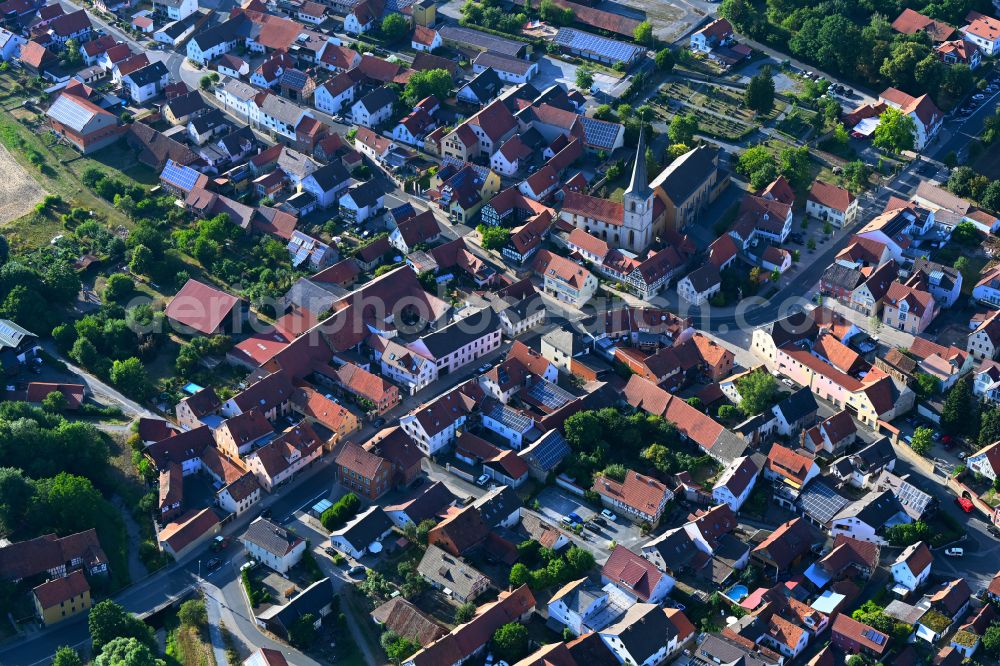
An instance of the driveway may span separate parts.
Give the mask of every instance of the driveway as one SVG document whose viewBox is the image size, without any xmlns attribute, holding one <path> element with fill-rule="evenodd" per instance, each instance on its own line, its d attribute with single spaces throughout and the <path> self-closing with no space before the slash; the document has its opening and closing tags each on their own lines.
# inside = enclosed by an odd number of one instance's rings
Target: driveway
<svg viewBox="0 0 1000 666">
<path fill-rule="evenodd" d="M 607 521 L 607 526 L 594 533 L 584 530 L 582 534 L 586 535 L 581 545 L 594 553 L 596 559 L 606 559 L 610 554 L 607 544 L 612 540 L 633 550 L 649 539 L 638 527 L 621 516 L 615 522 Z M 548 486 L 536 496 L 539 506 L 537 513 L 553 524 L 560 525 L 563 517 L 574 512 L 586 521 L 595 516 L 599 511 L 588 504 L 582 499 L 557 486 Z"/>
<path fill-rule="evenodd" d="M 543 90 L 555 84 L 561 84 L 571 90 L 576 88 L 576 73 L 579 66 L 547 55 L 538 60 L 539 72 L 531 82 L 538 90 Z M 594 87 L 601 92 L 609 92 L 619 83 L 619 79 L 602 72 L 594 72 Z M 590 91 L 583 91 L 586 95 Z"/>
</svg>

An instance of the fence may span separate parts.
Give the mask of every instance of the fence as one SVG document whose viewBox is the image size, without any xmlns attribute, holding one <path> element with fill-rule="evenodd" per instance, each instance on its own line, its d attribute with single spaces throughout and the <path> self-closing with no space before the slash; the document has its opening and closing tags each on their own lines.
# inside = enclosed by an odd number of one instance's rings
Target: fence
<svg viewBox="0 0 1000 666">
<path fill-rule="evenodd" d="M 563 474 L 557 476 L 555 481 L 558 486 L 580 497 L 583 497 L 585 493 L 584 489 L 578 486 L 568 477 Z"/>
</svg>

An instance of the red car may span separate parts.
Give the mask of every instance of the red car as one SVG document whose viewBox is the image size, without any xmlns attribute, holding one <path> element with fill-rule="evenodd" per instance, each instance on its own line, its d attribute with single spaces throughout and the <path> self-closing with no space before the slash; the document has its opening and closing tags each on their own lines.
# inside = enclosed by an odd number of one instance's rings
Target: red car
<svg viewBox="0 0 1000 666">
<path fill-rule="evenodd" d="M 970 499 L 962 497 L 957 497 L 956 502 L 962 510 L 966 513 L 970 513 L 974 510 L 974 505 Z"/>
</svg>

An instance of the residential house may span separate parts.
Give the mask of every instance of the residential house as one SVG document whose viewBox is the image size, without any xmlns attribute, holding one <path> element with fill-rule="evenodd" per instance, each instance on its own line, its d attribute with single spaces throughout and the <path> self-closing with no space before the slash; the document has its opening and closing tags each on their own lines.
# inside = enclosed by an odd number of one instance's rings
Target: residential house
<svg viewBox="0 0 1000 666">
<path fill-rule="evenodd" d="M 734 512 L 738 512 L 752 491 L 760 471 L 751 456 L 742 456 L 735 459 L 725 467 L 712 489 L 712 498 L 714 502 L 727 504 Z"/>
<path fill-rule="evenodd" d="M 294 477 L 299 471 L 320 458 L 323 451 L 323 443 L 310 425 L 306 421 L 290 427 L 266 444 L 255 450 L 246 457 L 246 466 L 255 476 L 261 487 L 270 493 L 276 487 Z"/>
<path fill-rule="evenodd" d="M 677 282 L 677 292 L 680 297 L 694 305 L 703 305 L 721 291 L 721 277 L 717 267 L 709 263 L 696 269 Z"/>
<path fill-rule="evenodd" d="M 251 557 L 268 567 L 282 574 L 286 573 L 302 559 L 306 549 L 307 542 L 281 526 L 263 517 L 259 517 L 250 523 L 240 540 Z"/>
<path fill-rule="evenodd" d="M 858 210 L 858 199 L 851 194 L 847 189 L 826 183 L 820 180 L 814 180 L 807 199 L 806 214 L 828 223 L 837 228 L 841 228 L 853 224 L 856 219 Z"/>
<path fill-rule="evenodd" d="M 840 649 L 850 654 L 861 654 L 878 659 L 887 653 L 889 646 L 889 636 L 867 625 L 855 620 L 845 613 L 837 613 L 831 625 L 831 642 Z"/>
<path fill-rule="evenodd" d="M 924 331 L 938 313 L 939 309 L 932 294 L 924 288 L 924 281 L 909 279 L 905 284 L 897 281 L 892 283 L 887 291 L 883 305 L 882 321 L 887 326 L 916 335 Z"/>
<path fill-rule="evenodd" d="M 838 455 L 854 443 L 857 433 L 857 427 L 850 413 L 846 410 L 841 410 L 806 431 L 802 441 L 803 447 L 811 453 L 823 452 L 833 455 Z"/>
<path fill-rule="evenodd" d="M 807 522 L 802 518 L 795 518 L 781 525 L 755 547 L 751 553 L 751 560 L 763 569 L 768 576 L 773 572 L 775 576 L 786 571 L 798 563 L 810 552 L 815 539 Z"/>
<path fill-rule="evenodd" d="M 601 639 L 621 663 L 639 666 L 656 666 L 678 653 L 686 642 L 695 635 L 695 628 L 681 611 L 674 609 L 665 609 L 653 604 L 640 603 L 632 606 L 616 623 L 609 626 L 599 632 Z"/>
<path fill-rule="evenodd" d="M 658 603 L 664 600 L 674 585 L 674 580 L 670 575 L 660 570 L 651 562 L 621 545 L 616 545 L 601 571 L 601 580 L 603 584 L 613 584 L 624 594 L 640 603 Z"/>
<path fill-rule="evenodd" d="M 488 538 L 490 531 L 477 508 L 471 504 L 463 508 L 450 510 L 447 516 L 428 532 L 428 543 L 439 547 L 455 557 L 460 557 L 472 549 L 482 545 Z"/>
<path fill-rule="evenodd" d="M 350 111 L 352 123 L 373 129 L 388 120 L 392 114 L 393 107 L 396 101 L 396 94 L 389 88 L 383 86 L 372 91 L 353 104 Z"/>
<path fill-rule="evenodd" d="M 894 591 L 898 590 L 904 595 L 915 591 L 922 586 L 929 576 L 934 558 L 928 547 L 924 542 L 920 541 L 910 545 L 903 550 L 890 567 L 890 573 L 895 584 Z"/>
<path fill-rule="evenodd" d="M 818 406 L 812 393 L 808 388 L 801 388 L 794 391 L 771 408 L 777 422 L 778 433 L 787 436 L 796 434 L 802 429 L 815 423 Z"/>
<path fill-rule="evenodd" d="M 391 631 L 396 635 L 415 642 L 419 646 L 427 646 L 447 634 L 447 630 L 440 624 L 401 596 L 396 596 L 374 609 L 370 615 L 375 624 L 385 631 Z"/>
<path fill-rule="evenodd" d="M 967 351 L 978 361 L 986 359 L 995 360 L 1000 349 L 1000 310 L 989 312 L 969 336 L 967 344 Z"/>
<path fill-rule="evenodd" d="M 965 19 L 969 22 L 960 29 L 965 38 L 977 46 L 987 56 L 996 55 L 1000 49 L 1000 21 L 995 18 L 981 14 L 972 10 Z"/>
<path fill-rule="evenodd" d="M 169 72 L 161 60 L 134 71 L 122 77 L 123 88 L 128 94 L 130 99 L 137 104 L 142 104 L 160 95 L 167 84 L 169 79 Z"/>
<path fill-rule="evenodd" d="M 336 549 L 355 559 L 359 559 L 369 553 L 375 554 L 381 552 L 382 548 L 381 541 L 392 533 L 393 524 L 380 506 L 373 505 L 353 518 L 342 528 L 331 533 L 330 538 L 331 545 Z"/>
<path fill-rule="evenodd" d="M 429 544 L 417 567 L 417 572 L 421 575 L 436 589 L 443 590 L 446 595 L 461 603 L 471 603 L 490 587 L 489 578 L 461 559 L 452 555 L 435 545 Z"/>
<path fill-rule="evenodd" d="M 911 518 L 907 515 L 898 499 L 889 491 L 871 491 L 863 499 L 853 502 L 838 513 L 833 519 L 830 526 L 831 534 L 845 534 L 859 540 L 870 541 L 884 545 L 888 543 L 882 535 L 885 529 L 894 525 L 913 522 Z"/>
<path fill-rule="evenodd" d="M 628 470 L 622 483 L 605 476 L 599 475 L 595 477 L 592 490 L 600 495 L 603 504 L 615 511 L 622 512 L 630 518 L 640 520 L 653 526 L 657 524 L 668 501 L 673 498 L 673 493 L 662 483 L 655 479 L 639 474 L 632 470 Z"/>
<path fill-rule="evenodd" d="M 52 579 L 33 588 L 31 594 L 38 617 L 46 627 L 51 626 L 78 614 L 87 612 L 91 606 L 90 586 L 83 571 L 77 570 L 64 577 Z"/>
</svg>

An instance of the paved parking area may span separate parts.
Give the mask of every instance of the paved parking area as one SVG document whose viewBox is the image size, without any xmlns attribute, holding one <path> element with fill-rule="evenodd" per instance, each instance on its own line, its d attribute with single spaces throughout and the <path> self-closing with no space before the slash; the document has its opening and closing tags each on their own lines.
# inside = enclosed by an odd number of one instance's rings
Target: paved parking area
<svg viewBox="0 0 1000 666">
<path fill-rule="evenodd" d="M 586 522 L 599 512 L 580 498 L 557 486 L 551 486 L 544 489 L 536 498 L 539 503 L 539 513 L 556 525 L 561 525 L 562 517 L 574 512 Z M 599 542 L 604 543 L 612 541 L 633 549 L 648 540 L 648 536 L 643 535 L 637 526 L 620 516 L 614 524 L 607 520 L 607 526 L 589 534 L 587 539 L 589 543 Z M 589 533 L 585 529 L 584 534 Z"/>
<path fill-rule="evenodd" d="M 571 90 L 576 88 L 576 73 L 579 66 L 550 56 L 543 56 L 538 60 L 539 70 L 537 75 L 531 82 L 537 89 L 543 90 L 557 83 L 562 84 Z M 594 87 L 601 91 L 609 91 L 618 83 L 619 79 L 604 73 L 594 71 Z"/>
</svg>

